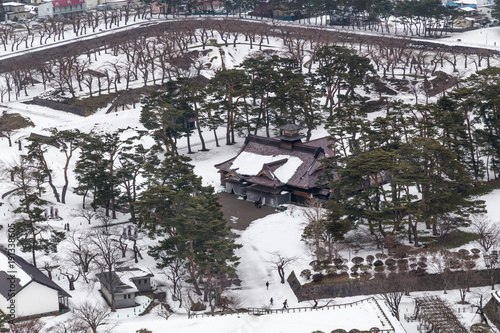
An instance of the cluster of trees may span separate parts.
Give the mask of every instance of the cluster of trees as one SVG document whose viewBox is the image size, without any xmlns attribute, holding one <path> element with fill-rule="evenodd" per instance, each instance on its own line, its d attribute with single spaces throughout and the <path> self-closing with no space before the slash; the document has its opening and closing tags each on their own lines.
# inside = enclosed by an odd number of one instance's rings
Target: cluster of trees
<svg viewBox="0 0 500 333">
<path fill-rule="evenodd" d="M 468 223 L 470 214 L 480 212 L 483 204 L 466 198 L 468 189 L 492 178 L 497 178 L 500 171 L 500 143 L 497 106 L 499 68 L 491 67 L 477 73 L 461 83 L 462 87 L 453 91 L 436 102 L 423 105 L 410 105 L 395 101 L 389 105 L 385 115 L 369 121 L 356 101 L 339 107 L 329 119 L 327 127 L 332 137 L 337 156 L 332 165 L 341 180 L 331 182 L 332 198 L 344 214 L 333 216 L 335 222 L 366 223 L 372 235 L 379 235 L 380 245 L 390 236 L 406 226 L 409 242 L 419 245 L 417 224 L 424 223 L 437 236 L 449 232 L 452 228 Z"/>
<path fill-rule="evenodd" d="M 231 283 L 239 259 L 233 254 L 238 245 L 228 238 L 228 229 L 212 187 L 202 186 L 201 179 L 195 175 L 187 157 L 179 156 L 176 151 L 165 152 L 160 145 L 146 148 L 139 142 L 148 132 L 136 132 L 129 129 L 106 133 L 93 130 L 88 133 L 72 130 L 58 131 L 52 128 L 50 137 L 34 136 L 27 147 L 28 153 L 21 156 L 19 163 L 7 167 L 6 174 L 11 174 L 15 189 L 9 195 L 20 195 L 20 205 L 14 211 L 19 217 L 15 224 L 18 244 L 23 252 L 31 252 L 36 267 L 36 251 L 57 252 L 57 245 L 66 237 L 66 233 L 56 230 L 46 220 L 45 208 L 49 205 L 41 198 L 48 186 L 57 202 L 65 203 L 68 188 L 73 187 L 75 193 L 83 196 L 83 207 L 80 215 L 90 223 L 96 218 L 101 227 L 92 233 L 69 234 L 70 248 L 69 264 L 75 268 L 60 273 L 68 278 L 70 291 L 74 289 L 74 282 L 81 277 L 87 282 L 87 275 L 94 267 L 110 274 L 109 282 L 113 279 L 112 272 L 125 263 L 127 254 L 131 249 L 136 262 L 142 257 L 137 234 L 159 239 L 157 245 L 149 247 L 149 253 L 157 260 L 159 268 L 165 268 L 167 276 L 177 282 L 173 292 L 179 301 L 186 301 L 183 285 L 186 280 L 195 287 L 195 291 L 211 304 L 214 310 L 223 303 L 222 293 Z M 132 222 L 136 224 L 136 232 L 132 238 L 121 227 L 113 227 L 110 222 L 116 218 L 119 207 L 126 208 Z M 60 151 L 65 157 L 62 170 L 64 182 L 62 188 L 56 186 L 53 179 L 60 176 L 52 170 L 54 151 Z M 70 173 L 75 173 L 77 184 L 69 184 Z M 54 268 L 46 266 L 48 273 Z"/>
<path fill-rule="evenodd" d="M 271 36 L 283 40 L 286 56 L 295 60 L 301 69 L 305 67 L 309 73 L 318 62 L 312 57 L 323 47 L 333 45 L 342 46 L 351 49 L 357 48 L 360 56 L 366 56 L 384 76 L 402 72 L 404 80 L 407 74 L 413 74 L 415 79 L 421 75 L 425 80 L 446 64 L 452 65 L 455 72 L 459 69 L 458 63 L 462 60 L 465 68 L 472 62 L 479 70 L 484 59 L 489 67 L 493 52 L 488 50 L 449 47 L 429 45 L 421 42 L 412 44 L 407 40 L 355 35 L 310 29 L 263 24 L 255 22 L 240 22 L 233 20 L 204 20 L 202 25 L 200 21 L 182 21 L 173 25 L 168 22 L 161 24 L 119 32 L 111 38 L 104 36 L 96 38 L 94 43 L 81 42 L 70 49 L 57 47 L 52 50 L 49 57 L 44 53 L 34 59 L 16 61 L 7 59 L 0 70 L 0 101 L 11 100 L 12 95 L 17 99 L 23 94 L 28 95 L 27 87 L 37 81 L 42 82 L 45 88 L 52 87 L 63 94 L 67 92 L 73 97 L 78 93 L 88 89 L 89 94 L 123 90 L 128 91 L 132 82 L 139 82 L 144 85 L 158 84 L 177 78 L 194 77 L 212 67 L 215 56 L 223 58 L 225 54 L 215 55 L 208 59 L 209 54 L 205 47 L 212 45 L 214 40 L 221 40 L 226 47 L 242 42 L 249 43 L 251 48 L 257 48 L 261 50 L 264 44 L 269 44 Z M 103 50 L 113 56 L 96 70 L 95 63 Z M 191 49 L 192 44 L 201 45 L 201 50 Z"/>
<path fill-rule="evenodd" d="M 121 23 L 126 25 L 130 21 L 135 22 L 139 19 L 143 20 L 151 16 L 150 8 L 142 3 L 133 3 L 119 8 L 115 8 L 104 11 L 99 11 L 95 10 L 72 14 L 71 16 L 50 17 L 37 19 L 36 21 L 21 21 L 17 23 L 11 23 L 5 24 L 0 27 L 0 43 L 3 47 L 4 51 L 17 51 L 21 45 L 27 49 L 66 39 L 65 38 L 65 33 L 70 30 L 77 36 L 86 34 L 95 33 L 100 24 L 104 24 L 104 29 L 110 29 L 114 27 L 119 27 Z"/>
<path fill-rule="evenodd" d="M 223 124 L 226 129 L 226 145 L 235 143 L 235 133 L 245 134 L 255 134 L 264 129 L 268 137 L 272 134 L 272 127 L 278 127 L 287 123 L 302 124 L 307 130 L 307 141 L 311 136 L 311 132 L 325 119 L 320 104 L 320 97 L 324 91 L 328 97 L 324 106 L 331 114 L 336 106 L 341 105 L 342 96 L 354 96 L 359 86 L 368 85 L 368 78 L 375 72 L 366 58 L 359 57 L 349 50 L 339 47 L 324 47 L 314 56 L 319 65 L 318 71 L 308 74 L 303 74 L 297 61 L 275 55 L 260 55 L 246 59 L 235 69 L 220 70 L 203 86 L 200 82 L 183 79 L 169 82 L 166 92 L 155 94 L 145 99 L 145 106 L 141 115 L 141 120 L 157 140 L 165 149 L 176 151 L 176 140 L 183 136 L 189 137 L 191 130 L 188 123 L 188 119 L 194 119 L 202 145 L 202 150 L 206 149 L 202 132 L 198 129 L 202 126 L 213 130 L 218 145 L 215 129 Z"/>
</svg>

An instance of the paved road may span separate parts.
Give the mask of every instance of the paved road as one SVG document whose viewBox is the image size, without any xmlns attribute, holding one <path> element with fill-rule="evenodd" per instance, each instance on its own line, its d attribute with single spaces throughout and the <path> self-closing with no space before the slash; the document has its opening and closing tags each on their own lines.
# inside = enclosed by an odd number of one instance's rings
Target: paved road
<svg viewBox="0 0 500 333">
<path fill-rule="evenodd" d="M 221 204 L 225 219 L 228 221 L 228 225 L 233 229 L 240 230 L 245 230 L 249 225 L 253 221 L 271 214 L 275 213 L 274 207 L 263 206 L 260 209 L 255 207 L 254 202 L 242 200 L 240 200 L 234 195 L 226 193 L 219 193 L 218 196 Z"/>
</svg>

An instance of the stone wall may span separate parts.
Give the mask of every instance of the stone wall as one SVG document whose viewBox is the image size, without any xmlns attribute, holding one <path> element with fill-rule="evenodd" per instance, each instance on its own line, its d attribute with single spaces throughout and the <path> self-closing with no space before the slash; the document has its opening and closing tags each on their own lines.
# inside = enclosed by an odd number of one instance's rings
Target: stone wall
<svg viewBox="0 0 500 333">
<path fill-rule="evenodd" d="M 319 283 L 301 285 L 293 271 L 287 280 L 299 301 L 313 300 L 319 298 L 330 298 L 377 294 L 387 291 L 387 283 L 381 283 L 384 279 L 379 277 L 369 280 L 351 279 L 345 282 L 333 283 L 325 284 L 324 280 Z M 437 274 L 427 274 L 419 276 L 409 273 L 402 274 L 391 274 L 392 281 L 397 281 L 400 289 L 411 291 L 430 291 L 443 290 L 445 281 L 441 275 Z M 486 286 L 490 285 L 490 276 L 487 271 L 481 270 L 480 271 L 462 272 L 451 272 L 445 277 L 448 284 L 447 289 L 456 289 L 468 285 L 469 287 Z M 500 274 L 497 273 L 496 283 L 500 283 Z"/>
<path fill-rule="evenodd" d="M 41 106 L 48 107 L 53 109 L 72 113 L 81 116 L 85 116 L 84 110 L 80 107 L 66 104 L 54 101 L 46 100 L 35 97 L 34 97 L 32 101 L 28 104 L 33 104 Z"/>
</svg>

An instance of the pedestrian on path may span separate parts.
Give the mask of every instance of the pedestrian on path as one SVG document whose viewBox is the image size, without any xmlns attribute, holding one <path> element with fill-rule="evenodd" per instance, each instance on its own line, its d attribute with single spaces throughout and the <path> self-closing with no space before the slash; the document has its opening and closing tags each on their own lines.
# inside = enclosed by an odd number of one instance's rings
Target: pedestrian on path
<svg viewBox="0 0 500 333">
<path fill-rule="evenodd" d="M 269 288 L 269 283 L 267 280 L 266 285 L 267 291 Z"/>
<path fill-rule="evenodd" d="M 287 299 L 285 299 L 285 301 L 283 303 L 283 309 L 287 309 L 288 308 Z"/>
<path fill-rule="evenodd" d="M 270 299 L 270 305 L 272 306 L 274 301 L 272 296 Z"/>
</svg>

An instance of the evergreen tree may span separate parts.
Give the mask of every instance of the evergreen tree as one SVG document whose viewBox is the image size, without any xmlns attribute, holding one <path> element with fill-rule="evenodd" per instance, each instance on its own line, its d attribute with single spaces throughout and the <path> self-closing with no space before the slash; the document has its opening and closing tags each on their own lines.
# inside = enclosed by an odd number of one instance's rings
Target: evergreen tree
<svg viewBox="0 0 500 333">
<path fill-rule="evenodd" d="M 158 267 L 165 267 L 178 258 L 185 259 L 191 283 L 195 286 L 197 292 L 201 294 L 199 283 L 203 283 L 205 290 L 205 299 L 214 278 L 218 279 L 223 276 L 230 277 L 234 272 L 238 259 L 234 254 L 234 250 L 239 247 L 231 240 L 227 239 L 228 229 L 212 187 L 202 187 L 200 178 L 195 176 L 187 158 L 173 154 L 166 154 L 165 158 L 157 168 L 146 167 L 147 187 L 141 194 L 136 206 L 138 211 L 137 215 L 140 227 L 148 231 L 150 235 L 160 238 L 158 245 L 150 247 L 149 253 L 157 260 Z"/>
<path fill-rule="evenodd" d="M 57 246 L 64 238 L 64 233 L 56 231 L 49 225 L 45 223 L 44 209 L 42 207 L 47 203 L 39 198 L 44 191 L 42 184 L 45 182 L 46 173 L 40 172 L 41 166 L 30 163 L 33 161 L 22 155 L 19 162 L 10 169 L 17 189 L 12 193 L 20 196 L 19 206 L 12 211 L 20 216 L 15 224 L 15 233 L 18 244 L 23 252 L 31 252 L 33 264 L 36 268 L 36 251 L 57 252 Z"/>
</svg>

